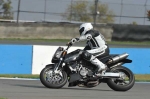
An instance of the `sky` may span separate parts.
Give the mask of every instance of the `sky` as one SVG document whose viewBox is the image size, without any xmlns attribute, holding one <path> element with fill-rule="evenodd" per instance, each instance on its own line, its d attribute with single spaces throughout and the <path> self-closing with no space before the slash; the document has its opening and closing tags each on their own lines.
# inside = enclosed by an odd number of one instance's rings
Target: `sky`
<svg viewBox="0 0 150 99">
<path fill-rule="evenodd" d="M 45 11 L 49 13 L 45 15 L 42 13 L 32 13 L 20 12 L 19 20 L 37 21 L 41 21 L 45 19 L 45 20 L 54 21 L 64 21 L 64 19 L 61 15 L 65 12 L 69 4 L 70 6 L 71 2 L 71 1 L 73 2 L 77 1 L 81 1 L 82 0 L 21 0 L 20 9 L 22 11 L 26 11 L 45 12 Z M 150 0 L 99 0 L 99 2 L 106 4 L 108 4 L 110 10 L 111 9 L 116 14 L 114 15 L 121 16 L 119 15 L 126 16 L 131 16 L 142 17 L 146 17 L 146 14 L 147 10 L 150 10 Z M 147 18 L 135 18 L 119 17 L 115 17 L 115 23 L 118 24 L 118 23 L 125 24 L 130 24 L 135 21 L 137 24 L 146 25 L 150 25 L 150 20 L 149 22 Z M 11 0 L 12 2 L 13 11 L 17 11 L 18 7 L 18 0 Z M 89 1 L 90 4 L 93 4 L 94 2 L 94 0 L 86 0 L 84 1 Z M 14 19 L 17 19 L 17 13 L 14 13 Z M 59 14 L 60 13 L 62 14 Z"/>
</svg>

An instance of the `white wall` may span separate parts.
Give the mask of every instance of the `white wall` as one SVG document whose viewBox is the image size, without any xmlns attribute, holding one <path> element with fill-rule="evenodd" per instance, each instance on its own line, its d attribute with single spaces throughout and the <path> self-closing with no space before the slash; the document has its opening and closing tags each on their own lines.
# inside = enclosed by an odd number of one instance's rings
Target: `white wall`
<svg viewBox="0 0 150 99">
<path fill-rule="evenodd" d="M 33 60 L 32 65 L 32 74 L 40 74 L 41 70 L 48 64 L 51 64 L 51 61 L 52 57 L 56 50 L 59 46 L 48 46 L 38 45 L 34 45 L 33 48 L 33 57 L 32 62 Z M 68 52 L 70 52 L 77 49 L 83 49 L 83 47 L 71 47 Z M 66 48 L 66 46 L 61 46 L 64 47 Z"/>
</svg>

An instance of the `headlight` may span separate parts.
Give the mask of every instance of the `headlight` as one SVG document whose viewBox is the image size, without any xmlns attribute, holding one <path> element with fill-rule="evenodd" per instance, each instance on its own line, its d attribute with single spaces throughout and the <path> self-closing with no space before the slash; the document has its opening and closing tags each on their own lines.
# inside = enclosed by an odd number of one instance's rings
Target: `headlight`
<svg viewBox="0 0 150 99">
<path fill-rule="evenodd" d="M 55 56 L 56 58 L 60 58 L 62 52 L 58 51 L 60 52 L 56 52 Z"/>
<path fill-rule="evenodd" d="M 54 55 L 53 54 L 52 63 L 55 63 L 59 61 L 59 57 L 60 58 L 63 51 L 63 48 L 61 47 L 59 47 L 56 51 Z"/>
</svg>

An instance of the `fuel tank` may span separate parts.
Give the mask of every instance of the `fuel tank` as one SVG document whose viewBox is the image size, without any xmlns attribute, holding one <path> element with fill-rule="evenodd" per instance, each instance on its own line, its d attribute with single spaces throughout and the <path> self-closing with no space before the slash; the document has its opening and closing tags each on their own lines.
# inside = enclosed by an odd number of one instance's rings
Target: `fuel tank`
<svg viewBox="0 0 150 99">
<path fill-rule="evenodd" d="M 64 63 L 65 61 L 65 63 L 73 61 L 75 61 L 81 58 L 82 50 L 78 49 L 74 51 L 70 53 L 68 53 L 65 57 Z"/>
</svg>

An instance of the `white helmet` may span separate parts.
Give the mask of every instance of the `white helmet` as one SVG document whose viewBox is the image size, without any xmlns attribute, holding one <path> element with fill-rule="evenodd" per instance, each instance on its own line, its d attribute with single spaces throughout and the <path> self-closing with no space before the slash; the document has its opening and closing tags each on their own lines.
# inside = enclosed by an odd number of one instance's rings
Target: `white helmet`
<svg viewBox="0 0 150 99">
<path fill-rule="evenodd" d="M 80 25 L 80 27 L 79 31 L 80 35 L 85 35 L 87 31 L 94 29 L 93 28 L 92 24 L 90 23 L 84 23 Z"/>
</svg>

